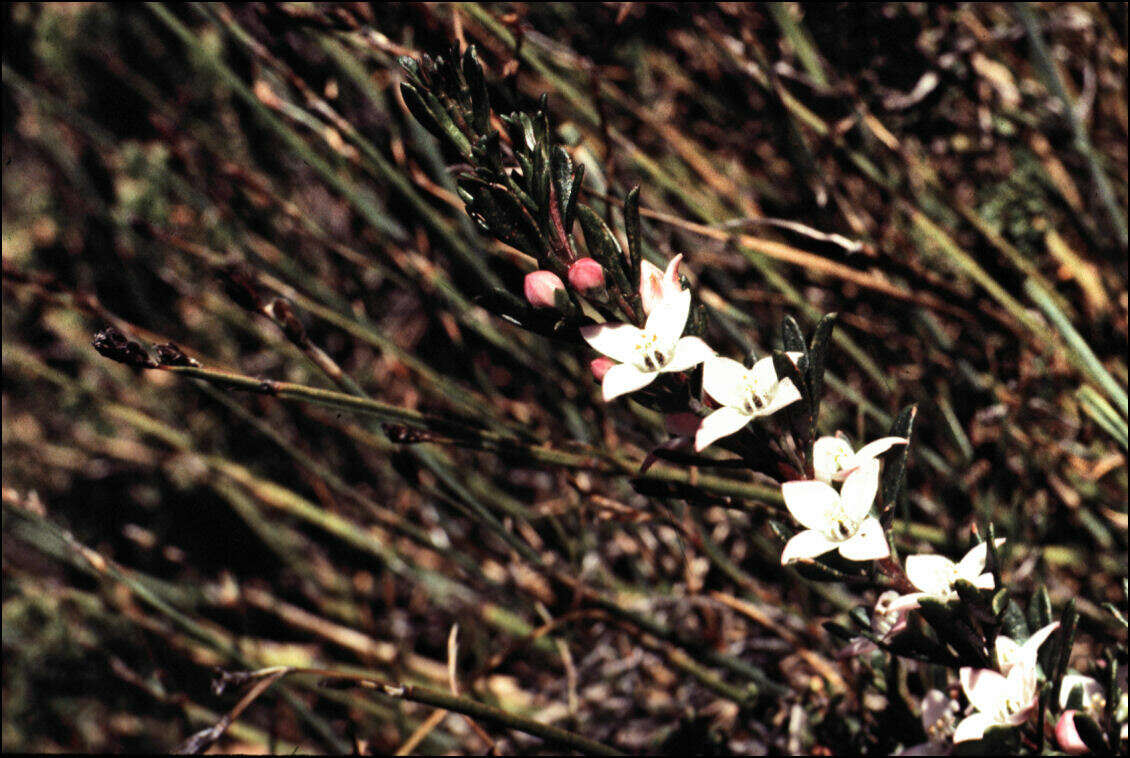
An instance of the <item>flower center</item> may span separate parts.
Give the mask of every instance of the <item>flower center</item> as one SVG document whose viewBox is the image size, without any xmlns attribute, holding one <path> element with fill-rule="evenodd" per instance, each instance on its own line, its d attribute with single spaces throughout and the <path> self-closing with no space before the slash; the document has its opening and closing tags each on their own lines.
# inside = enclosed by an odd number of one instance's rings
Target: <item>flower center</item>
<svg viewBox="0 0 1130 758">
<path fill-rule="evenodd" d="M 844 541 L 855 535 L 859 528 L 860 523 L 848 517 L 841 504 L 834 508 L 829 515 L 828 520 L 828 525 L 825 531 L 825 536 L 833 541 L 840 542 Z"/>
<path fill-rule="evenodd" d="M 652 333 L 644 332 L 634 349 L 637 355 L 637 365 L 645 371 L 653 372 L 661 370 L 670 360 L 673 350 L 662 344 L 658 336 Z"/>
<path fill-rule="evenodd" d="M 741 410 L 748 415 L 752 414 L 765 408 L 769 403 L 771 397 L 776 388 L 776 384 L 768 384 L 758 380 L 748 371 L 742 382 L 744 397 Z"/>
</svg>

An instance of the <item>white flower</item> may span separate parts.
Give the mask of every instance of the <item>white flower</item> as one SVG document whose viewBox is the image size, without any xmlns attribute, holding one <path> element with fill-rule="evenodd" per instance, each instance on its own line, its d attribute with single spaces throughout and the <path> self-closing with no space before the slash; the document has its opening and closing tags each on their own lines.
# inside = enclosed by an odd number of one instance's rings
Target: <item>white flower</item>
<svg viewBox="0 0 1130 758">
<path fill-rule="evenodd" d="M 902 632 L 906 628 L 909 609 L 894 608 L 893 605 L 900 597 L 897 591 L 887 590 L 878 597 L 871 618 L 871 630 L 877 638 L 886 643 Z M 877 650 L 878 646 L 867 637 L 855 637 L 845 647 L 835 654 L 839 659 L 859 656 Z"/>
<path fill-rule="evenodd" d="M 799 390 L 789 378 L 778 380 L 772 357 L 766 357 L 759 360 L 749 369 L 733 359 L 715 356 L 708 359 L 704 365 L 703 387 L 707 394 L 723 406 L 704 418 L 696 436 L 695 448 L 699 452 L 721 437 L 735 433 L 755 418 L 769 415 L 802 398 Z M 795 362 L 803 354 L 792 352 L 787 355 Z"/>
<path fill-rule="evenodd" d="M 677 294 L 683 290 L 678 274 L 678 269 L 683 256 L 681 254 L 674 257 L 668 264 L 666 271 L 662 271 L 648 260 L 641 260 L 640 274 L 641 278 L 639 291 L 645 316 L 649 315 L 660 302 L 667 297 Z"/>
<path fill-rule="evenodd" d="M 861 561 L 884 558 L 889 555 L 889 548 L 880 521 L 869 514 L 879 483 L 879 461 L 873 460 L 861 466 L 847 477 L 839 494 L 828 484 L 812 480 L 787 482 L 782 485 L 782 494 L 789 512 L 807 529 L 794 536 L 786 545 L 782 554 L 782 565 L 801 559 L 815 557 L 836 549 L 847 559 Z"/>
<path fill-rule="evenodd" d="M 1061 710 L 1067 708 L 1072 690 L 1077 686 L 1082 687 L 1082 697 L 1081 710 L 1093 716 L 1104 711 L 1106 704 L 1105 693 L 1101 685 L 1094 678 L 1074 673 L 1068 673 L 1063 676 L 1059 697 L 1059 705 Z"/>
<path fill-rule="evenodd" d="M 1034 632 L 1022 645 L 1016 642 L 1010 638 L 1002 635 L 997 636 L 995 642 L 995 650 L 998 667 L 1002 673 L 1007 674 L 1016 666 L 1023 666 L 1035 670 L 1037 661 L 1037 654 L 1040 647 L 1046 640 L 1059 626 L 1059 622 L 1054 622 Z"/>
<path fill-rule="evenodd" d="M 954 735 L 954 742 L 982 739 L 986 729 L 997 725 L 1016 726 L 1025 722 L 1037 705 L 1037 676 L 1036 653 L 1039 647 L 1060 625 L 1056 622 L 1038 631 L 1022 646 L 1006 637 L 997 637 L 997 658 L 1001 673 L 992 670 L 963 667 L 960 671 L 961 683 L 966 696 L 976 712 L 968 716 L 957 725 Z M 1001 640 L 1006 640 L 1006 655 L 1002 658 Z"/>
<path fill-rule="evenodd" d="M 923 727 L 928 739 L 927 742 L 901 750 L 895 755 L 904 756 L 947 755 L 950 751 L 949 738 L 955 732 L 956 716 L 960 709 L 959 704 L 941 691 L 932 688 L 921 701 L 922 714 L 921 718 Z"/>
<path fill-rule="evenodd" d="M 896 445 L 908 445 L 908 439 L 899 437 L 884 437 L 866 445 L 857 452 L 853 452 L 849 443 L 840 437 L 827 436 L 816 439 L 813 449 L 813 462 L 815 476 L 817 480 L 829 483 L 843 479 L 856 468 L 867 461 L 875 458 Z"/>
<path fill-rule="evenodd" d="M 981 589 L 992 589 L 995 585 L 992 574 L 984 571 L 987 558 L 987 543 L 983 542 L 973 547 L 957 564 L 943 556 L 929 555 L 914 555 L 906 557 L 905 568 L 907 579 L 920 591 L 903 596 L 894 602 L 894 607 L 908 610 L 919 606 L 918 600 L 923 597 L 932 597 L 945 602 L 958 596 L 954 587 L 957 580 L 962 579 Z M 994 545 L 999 546 L 1005 542 L 1005 538 L 997 538 Z"/>
<path fill-rule="evenodd" d="M 605 373 L 602 381 L 603 397 L 608 401 L 646 386 L 664 372 L 676 372 L 688 370 L 715 353 L 698 337 L 681 337 L 688 317 L 691 301 L 691 291 L 680 290 L 656 303 L 647 319 L 644 330 L 627 323 L 590 325 L 581 328 L 581 334 L 590 346 L 603 354 L 620 362 Z"/>
</svg>

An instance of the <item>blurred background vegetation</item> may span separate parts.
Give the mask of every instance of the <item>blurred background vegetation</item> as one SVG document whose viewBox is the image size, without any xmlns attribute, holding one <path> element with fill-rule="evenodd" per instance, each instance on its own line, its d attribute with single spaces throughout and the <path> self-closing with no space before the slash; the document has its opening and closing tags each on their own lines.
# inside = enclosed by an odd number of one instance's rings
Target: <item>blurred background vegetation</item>
<svg viewBox="0 0 1130 758">
<path fill-rule="evenodd" d="M 555 135 L 586 172 L 583 199 L 622 229 L 619 198 L 640 184 L 645 254 L 660 264 L 677 252 L 711 316 L 710 344 L 733 356 L 778 347 L 781 316 L 791 314 L 809 331 L 824 311 L 842 314 L 829 364 L 826 428 L 872 440 L 907 403 L 920 409 L 896 541 L 901 550 L 962 555 L 976 523 L 996 523 L 1012 588 L 1022 597 L 1045 581 L 1056 606 L 1073 597 L 1081 614 L 1076 666 L 1125 633 L 1101 604 L 1125 605 L 1127 533 L 1127 24 L 1125 4 L 425 4 L 132 5 L 5 3 L 3 14 L 3 750 L 170 751 L 232 710 L 244 690 L 212 691 L 213 672 L 286 665 L 352 672 L 459 695 L 629 751 L 763 752 L 894 749 L 891 701 L 921 696 L 927 675 L 904 676 L 898 692 L 861 662 L 841 662 L 820 623 L 867 601 L 842 585 L 807 583 L 779 565 L 779 543 L 766 522 L 781 511 L 772 486 L 733 470 L 707 474 L 665 461 L 637 477 L 639 461 L 667 436 L 660 416 L 629 401 L 602 404 L 583 349 L 526 332 L 481 307 L 489 284 L 519 293 L 531 259 L 476 232 L 451 179 L 458 162 L 405 112 L 396 57 L 476 45 L 497 112 L 533 108 L 545 92 Z M 296 676 L 280 680 L 248 705 L 210 749 L 222 751 L 531 752 L 561 748 L 486 716 L 466 718 L 408 698 Z M 249 376 L 250 393 L 107 361 L 91 347 L 92 334 L 111 326 L 146 345 L 172 341 L 205 366 Z M 401 408 L 527 439 L 528 445 L 471 444 L 394 427 Z M 259 379 L 349 392 L 388 405 L 374 416 L 279 396 Z"/>
</svg>

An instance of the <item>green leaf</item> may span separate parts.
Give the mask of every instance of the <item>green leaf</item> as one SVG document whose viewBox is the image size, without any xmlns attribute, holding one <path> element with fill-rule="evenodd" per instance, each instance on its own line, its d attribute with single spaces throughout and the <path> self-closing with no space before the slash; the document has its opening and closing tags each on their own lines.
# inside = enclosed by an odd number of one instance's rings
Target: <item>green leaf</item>
<svg viewBox="0 0 1130 758">
<path fill-rule="evenodd" d="M 642 241 L 642 230 L 639 211 L 640 185 L 636 185 L 629 190 L 625 199 L 623 211 L 628 248 L 630 267 L 630 277 L 632 281 L 639 281 L 640 276 Z"/>
<path fill-rule="evenodd" d="M 1010 592 L 1008 588 L 1002 588 L 993 595 L 990 605 L 992 611 L 995 617 L 1000 620 L 1008 608 L 1008 604 L 1010 597 Z"/>
<path fill-rule="evenodd" d="M 1016 727 L 998 725 L 987 728 L 981 740 L 963 741 L 954 745 L 953 755 L 1018 755 L 1020 747 L 1020 733 Z"/>
<path fill-rule="evenodd" d="M 490 101 L 483 70 L 474 45 L 470 45 L 463 57 L 463 73 L 469 88 L 472 105 L 472 126 L 478 134 L 486 134 L 490 128 Z"/>
<path fill-rule="evenodd" d="M 1030 636 L 1030 630 L 1025 620 L 1024 615 L 1019 606 L 1014 600 L 1009 600 L 1000 619 L 1002 634 L 1016 641 L 1021 642 Z"/>
<path fill-rule="evenodd" d="M 1051 623 L 1053 610 L 1049 594 L 1046 585 L 1041 584 L 1034 593 L 1028 607 L 1028 625 L 1030 629 L 1039 629 Z"/>
<path fill-rule="evenodd" d="M 572 192 L 565 206 L 564 221 L 564 225 L 567 230 L 572 230 L 576 214 L 577 203 L 583 183 L 585 172 L 585 164 L 577 164 L 574 169 L 572 181 Z"/>
<path fill-rule="evenodd" d="M 832 621 L 825 621 L 822 625 L 825 630 L 831 635 L 843 641 L 850 642 L 858 636 L 854 631 Z"/>
<path fill-rule="evenodd" d="M 884 525 L 888 527 L 893 515 L 898 496 L 904 481 L 906 464 L 912 442 L 913 425 L 917 412 L 917 405 L 910 405 L 903 409 L 893 423 L 888 434 L 892 436 L 903 437 L 911 441 L 906 445 L 896 446 L 885 456 L 880 491 L 880 515 Z"/>
<path fill-rule="evenodd" d="M 575 196 L 577 189 L 574 184 L 574 168 L 572 160 L 567 152 L 561 146 L 555 145 L 551 148 L 550 157 L 551 177 L 556 191 L 557 211 L 562 222 L 564 231 L 567 235 L 571 230 L 565 222 L 569 215 L 568 211 L 570 204 L 575 203 Z"/>
<path fill-rule="evenodd" d="M 1108 745 L 1100 727 L 1091 717 L 1083 713 L 1078 712 L 1074 714 L 1073 719 L 1076 730 L 1088 749 L 1097 755 L 1111 755 L 1113 752 Z"/>
<path fill-rule="evenodd" d="M 506 187 L 488 183 L 473 177 L 461 177 L 457 185 L 473 199 L 465 208 L 472 218 L 495 237 L 542 262 L 546 260 L 547 244 L 536 223 L 525 208 Z"/>
<path fill-rule="evenodd" d="M 815 329 L 808 351 L 808 364 L 807 369 L 812 408 L 812 438 L 816 439 L 816 430 L 823 390 L 823 381 L 826 363 L 826 356 L 838 314 L 833 312 L 823 316 Z"/>
<path fill-rule="evenodd" d="M 972 664 L 981 666 L 988 665 L 988 658 L 983 641 L 970 625 L 964 614 L 965 609 L 958 603 L 944 603 L 933 598 L 921 598 L 918 611 L 935 632 L 940 640 L 952 646 L 966 665 Z"/>
<path fill-rule="evenodd" d="M 782 320 L 781 328 L 783 349 L 787 352 L 799 352 L 807 356 L 808 350 L 802 331 L 800 327 L 794 318 L 790 315 L 785 315 Z"/>
<path fill-rule="evenodd" d="M 629 284 L 624 269 L 624 258 L 622 249 L 612 232 L 596 212 L 586 204 L 578 204 L 576 213 L 584 234 L 586 245 L 591 256 L 601 264 L 604 269 L 612 275 L 615 284 L 623 294 L 634 290 Z"/>
</svg>

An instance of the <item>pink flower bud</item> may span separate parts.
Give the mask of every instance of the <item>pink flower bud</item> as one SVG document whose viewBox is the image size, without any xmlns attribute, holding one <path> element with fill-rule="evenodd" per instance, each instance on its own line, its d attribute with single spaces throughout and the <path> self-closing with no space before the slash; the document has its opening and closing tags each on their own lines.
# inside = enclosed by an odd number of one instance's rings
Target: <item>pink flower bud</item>
<svg viewBox="0 0 1130 758">
<path fill-rule="evenodd" d="M 578 260 L 569 268 L 568 275 L 569 282 L 577 291 L 584 293 L 604 287 L 604 272 L 599 263 L 592 258 L 586 257 Z"/>
<path fill-rule="evenodd" d="M 1075 710 L 1067 710 L 1062 713 L 1055 727 L 1055 735 L 1060 748 L 1070 755 L 1078 755 L 1088 752 L 1088 748 L 1078 733 L 1074 723 Z"/>
<path fill-rule="evenodd" d="M 604 376 L 610 368 L 616 365 L 615 361 L 606 357 L 599 357 L 594 359 L 590 363 L 590 369 L 594 377 L 598 382 L 603 380 Z"/>
<path fill-rule="evenodd" d="M 528 302 L 536 308 L 553 308 L 556 304 L 555 293 L 559 290 L 564 290 L 564 285 L 558 276 L 550 271 L 540 270 L 527 274 L 524 280 L 524 293 Z"/>
</svg>

